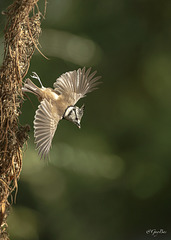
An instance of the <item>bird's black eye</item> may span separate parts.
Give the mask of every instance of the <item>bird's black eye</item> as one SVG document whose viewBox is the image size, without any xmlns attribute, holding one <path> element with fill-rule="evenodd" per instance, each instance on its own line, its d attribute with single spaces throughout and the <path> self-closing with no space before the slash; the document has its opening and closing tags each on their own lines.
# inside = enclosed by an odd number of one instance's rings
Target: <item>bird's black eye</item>
<svg viewBox="0 0 171 240">
<path fill-rule="evenodd" d="M 68 117 L 71 115 L 73 110 L 72 110 L 68 113 Z"/>
<path fill-rule="evenodd" d="M 78 121 L 77 112 L 76 114 L 76 109 L 73 109 L 73 111 L 75 114 L 75 120 Z"/>
</svg>

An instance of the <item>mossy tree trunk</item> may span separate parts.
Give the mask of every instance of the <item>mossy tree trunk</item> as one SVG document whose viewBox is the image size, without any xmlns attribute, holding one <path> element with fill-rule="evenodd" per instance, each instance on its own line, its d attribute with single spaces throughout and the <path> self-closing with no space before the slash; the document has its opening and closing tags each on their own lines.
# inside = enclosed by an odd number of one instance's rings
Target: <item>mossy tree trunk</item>
<svg viewBox="0 0 171 240">
<path fill-rule="evenodd" d="M 20 108 L 23 100 L 22 90 L 21 92 L 22 85 L 22 81 L 29 69 L 30 61 L 36 47 L 37 49 L 39 35 L 41 31 L 40 24 L 41 14 L 39 11 L 37 4 L 38 0 L 15 0 L 12 5 L 10 5 L 4 13 L 7 17 L 7 22 L 4 33 L 4 57 L 2 66 L 0 70 L 0 239 L 9 239 L 7 231 L 7 224 L 6 222 L 11 202 L 9 200 L 13 191 L 17 191 L 17 182 L 19 178 L 22 166 L 22 149 L 23 145 L 27 139 L 27 134 L 29 130 L 29 126 L 21 126 L 18 119 L 21 112 Z"/>
</svg>

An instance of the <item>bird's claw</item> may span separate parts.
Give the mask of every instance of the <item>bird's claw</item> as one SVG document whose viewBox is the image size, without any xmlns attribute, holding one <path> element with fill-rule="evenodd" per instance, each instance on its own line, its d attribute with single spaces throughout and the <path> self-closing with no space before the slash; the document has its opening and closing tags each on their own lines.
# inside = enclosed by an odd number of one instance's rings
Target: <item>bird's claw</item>
<svg viewBox="0 0 171 240">
<path fill-rule="evenodd" d="M 30 75 L 31 77 L 38 80 L 42 88 L 44 88 L 44 87 L 40 79 L 40 78 L 36 72 L 32 72 L 33 75 Z"/>
</svg>

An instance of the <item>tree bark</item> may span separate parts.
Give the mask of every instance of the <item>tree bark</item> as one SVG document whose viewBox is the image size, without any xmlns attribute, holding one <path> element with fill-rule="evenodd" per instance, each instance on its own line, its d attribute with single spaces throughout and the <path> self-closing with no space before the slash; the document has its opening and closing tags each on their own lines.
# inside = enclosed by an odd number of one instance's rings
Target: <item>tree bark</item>
<svg viewBox="0 0 171 240">
<path fill-rule="evenodd" d="M 38 0 L 15 0 L 12 5 L 10 5 L 4 13 L 7 17 L 7 22 L 4 33 L 4 54 L 3 63 L 0 72 L 0 239 L 9 239 L 7 231 L 7 225 L 6 221 L 12 201 L 8 201 L 12 198 L 12 192 L 17 192 L 17 184 L 22 168 L 22 148 L 28 137 L 29 126 L 21 126 L 18 119 L 21 112 L 21 104 L 23 100 L 22 89 L 22 80 L 25 76 L 29 68 L 31 58 L 39 43 L 38 40 L 41 30 L 40 25 L 41 14 L 39 11 L 37 4 Z"/>
</svg>

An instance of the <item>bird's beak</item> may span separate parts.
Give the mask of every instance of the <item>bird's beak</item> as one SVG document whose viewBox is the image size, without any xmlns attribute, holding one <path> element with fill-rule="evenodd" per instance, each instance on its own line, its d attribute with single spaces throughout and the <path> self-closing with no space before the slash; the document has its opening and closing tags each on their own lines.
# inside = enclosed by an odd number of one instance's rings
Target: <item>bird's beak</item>
<svg viewBox="0 0 171 240">
<path fill-rule="evenodd" d="M 81 127 L 80 123 L 78 123 L 76 124 L 79 129 L 81 128 Z"/>
</svg>

